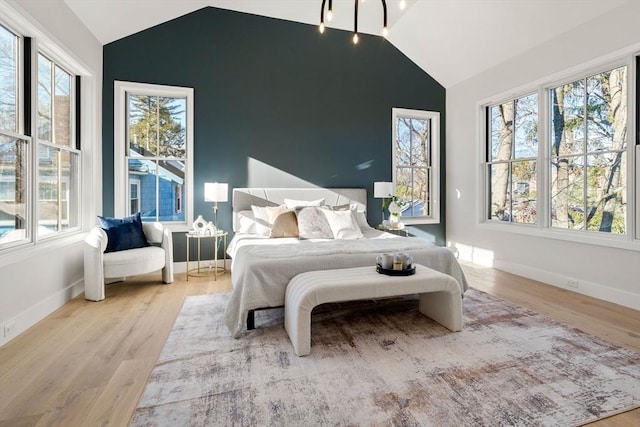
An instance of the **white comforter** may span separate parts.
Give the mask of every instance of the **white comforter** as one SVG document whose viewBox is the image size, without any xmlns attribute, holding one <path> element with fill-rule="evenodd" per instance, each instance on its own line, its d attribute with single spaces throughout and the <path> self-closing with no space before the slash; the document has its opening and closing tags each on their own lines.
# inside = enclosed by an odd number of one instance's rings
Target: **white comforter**
<svg viewBox="0 0 640 427">
<path fill-rule="evenodd" d="M 459 282 L 462 292 L 466 291 L 468 285 L 464 274 L 453 253 L 447 249 L 437 246 L 425 239 L 416 237 L 390 237 L 388 233 L 377 234 L 375 239 L 313 241 L 293 239 L 250 239 L 245 236 L 237 236 L 231 244 L 229 252 L 233 259 L 231 266 L 233 290 L 225 311 L 225 324 L 236 338 L 244 328 L 248 312 L 253 309 L 283 306 L 286 286 L 293 277 L 303 272 L 309 271 L 368 266 L 375 268 L 377 254 L 388 252 L 402 251 L 410 254 L 415 262 L 452 276 Z"/>
</svg>

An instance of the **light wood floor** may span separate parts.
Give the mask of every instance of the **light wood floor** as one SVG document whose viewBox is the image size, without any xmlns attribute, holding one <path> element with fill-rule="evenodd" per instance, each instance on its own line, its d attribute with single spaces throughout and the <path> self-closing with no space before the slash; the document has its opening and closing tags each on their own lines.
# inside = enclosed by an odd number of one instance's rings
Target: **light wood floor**
<svg viewBox="0 0 640 427">
<path fill-rule="evenodd" d="M 79 296 L 0 349 L 0 426 L 126 426 L 130 419 L 185 297 L 192 295 L 227 292 L 231 289 L 229 275 L 223 276 L 216 282 L 208 278 L 195 278 L 186 282 L 182 273 L 172 285 L 164 286 L 158 283 L 159 275 L 144 276 L 107 287 L 107 299 L 101 302 L 88 302 Z M 463 265 L 472 286 L 550 316 L 621 346 L 640 351 L 640 312 L 624 308 L 492 269 Z M 590 425 L 600 427 L 640 426 L 640 408 Z"/>
</svg>

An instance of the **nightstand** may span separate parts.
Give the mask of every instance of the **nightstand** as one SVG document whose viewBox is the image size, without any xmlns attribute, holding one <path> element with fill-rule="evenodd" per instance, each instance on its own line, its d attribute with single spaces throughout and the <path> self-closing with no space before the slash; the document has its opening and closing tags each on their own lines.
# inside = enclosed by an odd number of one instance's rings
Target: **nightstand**
<svg viewBox="0 0 640 427">
<path fill-rule="evenodd" d="M 378 225 L 376 228 L 379 230 L 387 232 L 396 234 L 400 236 L 409 237 L 409 231 L 405 224 L 401 223 L 395 226 L 391 226 L 388 221 L 384 221 L 383 223 Z"/>
<path fill-rule="evenodd" d="M 201 277 L 212 274 L 214 275 L 214 280 L 217 280 L 217 275 L 226 273 L 226 261 L 227 239 L 228 232 L 219 230 L 214 234 L 206 234 L 186 233 L 186 253 L 187 257 L 186 262 L 186 280 L 188 281 L 190 277 Z M 201 240 L 212 239 L 213 241 L 213 259 L 210 261 L 208 266 L 201 266 Z M 191 239 L 196 239 L 197 243 L 197 253 L 196 268 L 189 269 L 189 259 L 190 243 Z M 223 266 L 218 266 L 218 250 L 220 241 L 223 241 Z"/>
</svg>

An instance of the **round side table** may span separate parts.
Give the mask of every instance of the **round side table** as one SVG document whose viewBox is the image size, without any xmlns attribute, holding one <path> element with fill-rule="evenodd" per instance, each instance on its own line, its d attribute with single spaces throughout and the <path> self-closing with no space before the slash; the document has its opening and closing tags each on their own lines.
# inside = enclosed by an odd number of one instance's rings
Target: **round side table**
<svg viewBox="0 0 640 427">
<path fill-rule="evenodd" d="M 218 230 L 218 232 L 214 234 L 207 234 L 185 233 L 186 239 L 186 280 L 188 281 L 190 277 L 201 277 L 212 274 L 214 275 L 214 280 L 217 280 L 217 275 L 226 273 L 226 260 L 227 238 L 228 232 Z M 208 266 L 201 265 L 201 240 L 212 239 L 213 241 L 213 259 L 210 261 Z M 196 267 L 189 269 L 190 255 L 190 245 L 191 239 L 195 239 L 197 243 L 197 252 Z M 222 239 L 223 245 L 223 266 L 218 266 L 218 253 L 219 243 Z"/>
</svg>

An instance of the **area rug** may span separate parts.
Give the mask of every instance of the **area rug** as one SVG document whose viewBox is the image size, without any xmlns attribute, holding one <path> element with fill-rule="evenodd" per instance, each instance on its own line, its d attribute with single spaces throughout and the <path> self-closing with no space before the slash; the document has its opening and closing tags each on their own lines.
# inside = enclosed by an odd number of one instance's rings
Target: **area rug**
<svg viewBox="0 0 640 427">
<path fill-rule="evenodd" d="M 187 298 L 143 394 L 131 422 L 132 426 L 354 426 L 563 426 L 579 425 L 640 406 L 640 353 L 620 348 L 534 312 L 511 304 L 471 288 L 464 297 L 464 330 L 456 334 L 420 314 L 416 298 L 324 306 L 312 317 L 312 353 L 305 357 L 296 357 L 283 326 L 281 309 L 264 311 L 255 321 L 260 327 L 234 340 L 223 324 L 222 317 L 228 295 L 208 295 Z"/>
</svg>

